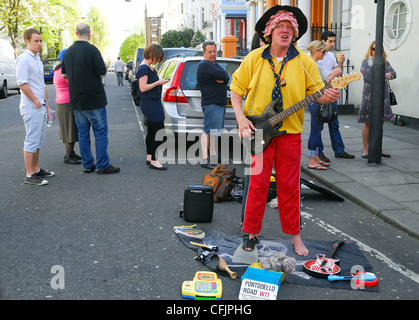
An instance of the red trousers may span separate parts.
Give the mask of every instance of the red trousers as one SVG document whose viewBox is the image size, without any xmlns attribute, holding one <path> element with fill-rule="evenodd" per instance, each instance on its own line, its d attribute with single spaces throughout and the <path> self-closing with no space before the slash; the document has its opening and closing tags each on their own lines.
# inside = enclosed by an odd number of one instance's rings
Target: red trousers
<svg viewBox="0 0 419 320">
<path fill-rule="evenodd" d="M 261 154 L 251 156 L 250 174 L 250 179 L 245 211 L 245 215 L 243 225 L 243 231 L 247 233 L 257 234 L 261 231 L 263 218 L 266 205 L 273 165 L 275 163 L 275 172 L 277 187 L 278 210 L 283 232 L 292 235 L 300 233 L 301 226 L 300 207 L 300 183 L 301 161 L 301 134 L 286 134 L 273 139 Z"/>
</svg>

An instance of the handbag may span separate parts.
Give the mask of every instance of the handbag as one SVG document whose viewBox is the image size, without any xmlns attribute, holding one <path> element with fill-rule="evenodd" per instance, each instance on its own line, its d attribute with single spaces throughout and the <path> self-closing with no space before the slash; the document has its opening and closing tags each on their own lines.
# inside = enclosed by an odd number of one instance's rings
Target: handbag
<svg viewBox="0 0 419 320">
<path fill-rule="evenodd" d="M 321 103 L 319 106 L 319 112 L 318 110 L 319 120 L 322 121 L 324 123 L 330 123 L 336 120 L 337 118 L 337 110 L 334 108 L 334 104 L 332 103 L 328 103 L 323 105 Z"/>
<path fill-rule="evenodd" d="M 390 83 L 388 82 L 389 91 L 390 101 L 390 105 L 393 106 L 398 104 L 397 101 L 395 94 L 392 90 L 390 86 Z"/>
</svg>

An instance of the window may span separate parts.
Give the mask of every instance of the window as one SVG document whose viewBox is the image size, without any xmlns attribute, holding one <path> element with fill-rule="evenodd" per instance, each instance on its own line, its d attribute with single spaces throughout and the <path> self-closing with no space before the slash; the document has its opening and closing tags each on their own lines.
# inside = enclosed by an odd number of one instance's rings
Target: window
<svg viewBox="0 0 419 320">
<path fill-rule="evenodd" d="M 385 19 L 384 32 L 384 43 L 392 50 L 396 49 L 401 46 L 406 39 L 409 33 L 412 23 L 412 16 L 413 8 L 412 10 L 411 0 L 388 0 L 386 3 Z"/>
<path fill-rule="evenodd" d="M 396 9 L 393 19 L 393 33 L 395 38 L 399 39 L 403 34 L 406 29 L 407 8 L 405 4 L 404 3 L 400 3 Z"/>
</svg>

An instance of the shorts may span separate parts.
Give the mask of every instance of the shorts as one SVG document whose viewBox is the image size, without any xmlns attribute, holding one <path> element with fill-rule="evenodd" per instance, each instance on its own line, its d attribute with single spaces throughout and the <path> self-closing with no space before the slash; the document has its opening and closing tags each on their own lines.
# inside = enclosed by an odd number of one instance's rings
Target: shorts
<svg viewBox="0 0 419 320">
<path fill-rule="evenodd" d="M 204 105 L 206 106 L 202 106 L 202 108 L 204 115 L 204 126 L 203 131 L 207 134 L 215 135 L 219 135 L 219 131 L 224 128 L 224 122 L 226 109 L 224 106 L 212 105 Z"/>
<path fill-rule="evenodd" d="M 45 104 L 40 108 L 36 108 L 32 105 L 20 107 L 20 113 L 23 119 L 24 124 L 26 132 L 24 143 L 24 151 L 32 153 L 36 153 L 38 149 L 41 149 L 44 144 L 45 140 L 46 127 L 47 117 L 47 112 Z"/>
</svg>

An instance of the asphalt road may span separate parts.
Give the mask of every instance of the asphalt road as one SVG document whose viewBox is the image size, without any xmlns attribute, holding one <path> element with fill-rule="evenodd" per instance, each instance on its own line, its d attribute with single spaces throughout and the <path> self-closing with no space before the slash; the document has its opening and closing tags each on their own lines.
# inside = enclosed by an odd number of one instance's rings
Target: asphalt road
<svg viewBox="0 0 419 320">
<path fill-rule="evenodd" d="M 199 184 L 207 170 L 190 163 L 170 165 L 166 172 L 149 169 L 145 164 L 145 147 L 141 112 L 132 102 L 128 86 L 118 87 L 115 75 L 111 72 L 107 77 L 105 87 L 108 99 L 109 153 L 112 165 L 121 167 L 121 173 L 110 175 L 83 174 L 81 165 L 68 165 L 63 162 L 64 147 L 59 138 L 58 121 L 48 129 L 45 147 L 41 150 L 40 163 L 44 169 L 55 171 L 57 176 L 48 179 L 50 184 L 40 187 L 23 184 L 25 171 L 22 152 L 24 133 L 23 123 L 18 111 L 19 95 L 11 91 L 9 98 L 0 101 L 0 130 L 2 181 L 0 188 L 0 299 L 7 300 L 160 300 L 163 305 L 172 305 L 171 299 L 180 303 L 182 282 L 193 278 L 196 271 L 206 270 L 202 264 L 194 260 L 196 252 L 184 246 L 173 232 L 173 226 L 185 224 L 178 214 L 182 208 L 184 187 L 189 184 Z M 377 218 L 369 212 L 348 200 L 335 202 L 313 190 L 303 190 L 303 235 L 305 239 L 332 241 L 337 238 L 357 244 L 373 267 L 379 279 L 379 292 L 330 289 L 284 284 L 280 289 L 277 300 L 415 300 L 419 298 L 419 241 Z M 240 202 L 231 201 L 215 204 L 213 222 L 200 225 L 204 228 L 219 230 L 229 235 L 240 235 Z M 289 239 L 281 231 L 277 211 L 267 206 L 262 235 L 270 238 Z M 241 282 L 223 277 L 223 300 L 237 300 Z M 53 106 L 55 93 L 53 85 L 47 84 L 49 99 Z M 242 164 L 232 164 L 240 175 L 244 168 Z"/>
</svg>

